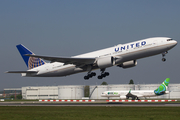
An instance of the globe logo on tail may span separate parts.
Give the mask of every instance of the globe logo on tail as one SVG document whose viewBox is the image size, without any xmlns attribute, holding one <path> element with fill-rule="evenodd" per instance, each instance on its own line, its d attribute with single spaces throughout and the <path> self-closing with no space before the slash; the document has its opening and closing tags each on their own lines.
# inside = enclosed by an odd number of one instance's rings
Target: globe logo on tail
<svg viewBox="0 0 180 120">
<path fill-rule="evenodd" d="M 42 59 L 33 57 L 29 57 L 28 63 L 28 67 L 29 69 L 33 69 L 34 68 L 45 64 L 45 63 Z"/>
</svg>

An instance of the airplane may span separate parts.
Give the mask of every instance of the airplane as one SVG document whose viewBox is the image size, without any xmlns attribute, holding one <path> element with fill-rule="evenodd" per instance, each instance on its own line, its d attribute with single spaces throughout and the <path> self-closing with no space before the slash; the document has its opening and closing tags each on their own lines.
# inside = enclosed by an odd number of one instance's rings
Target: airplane
<svg viewBox="0 0 180 120">
<path fill-rule="evenodd" d="M 101 94 L 101 97 L 120 97 L 120 99 L 127 99 L 132 98 L 132 100 L 136 100 L 135 99 L 139 100 L 140 97 L 153 97 L 162 95 L 167 94 L 169 94 L 169 91 L 165 91 L 167 90 L 168 83 L 169 85 L 170 78 L 166 78 L 164 82 L 155 90 L 131 90 L 130 88 L 130 91 L 126 91 L 128 90 L 124 91 L 123 90 L 121 91 L 106 91 Z"/>
<path fill-rule="evenodd" d="M 82 72 L 87 72 L 87 75 L 83 76 L 86 81 L 96 75 L 96 73 L 91 71 L 98 69 L 100 69 L 101 73 L 97 78 L 100 79 L 105 78 L 103 77 L 109 76 L 109 72 L 105 72 L 106 68 L 114 66 L 125 68 L 123 69 L 133 67 L 137 65 L 137 59 L 139 59 L 159 54 L 162 54 L 162 61 L 166 61 L 167 60 L 163 57 L 168 53 L 168 50 L 172 49 L 177 43 L 178 42 L 172 39 L 173 38 L 163 37 L 152 37 L 154 38 L 149 38 L 129 43 L 123 44 L 119 44 L 115 46 L 104 49 L 75 56 L 69 57 L 55 57 L 39 55 L 36 55 L 27 48 L 24 45 L 20 44 L 16 46 L 25 62 L 29 70 L 25 71 L 8 71 L 5 73 L 20 73 L 24 77 L 58 77 L 70 75 Z M 51 61 L 47 63 L 43 60 Z"/>
</svg>

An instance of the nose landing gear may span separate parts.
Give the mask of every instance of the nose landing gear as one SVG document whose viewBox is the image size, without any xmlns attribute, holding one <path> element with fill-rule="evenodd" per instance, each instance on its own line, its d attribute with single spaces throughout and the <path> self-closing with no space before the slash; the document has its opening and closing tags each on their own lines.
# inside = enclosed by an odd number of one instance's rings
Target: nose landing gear
<svg viewBox="0 0 180 120">
<path fill-rule="evenodd" d="M 162 61 L 165 62 L 166 60 L 166 58 L 162 58 Z"/>
<path fill-rule="evenodd" d="M 163 53 L 162 54 L 162 58 L 163 56 L 162 61 L 165 62 L 166 60 L 166 58 L 164 58 L 165 56 L 168 52 L 167 51 Z"/>
</svg>

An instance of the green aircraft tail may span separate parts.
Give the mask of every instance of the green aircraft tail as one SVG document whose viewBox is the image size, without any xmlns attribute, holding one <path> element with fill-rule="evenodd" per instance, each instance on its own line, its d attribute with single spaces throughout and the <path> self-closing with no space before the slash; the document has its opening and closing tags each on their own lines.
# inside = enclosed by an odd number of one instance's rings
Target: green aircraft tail
<svg viewBox="0 0 180 120">
<path fill-rule="evenodd" d="M 158 95 L 163 95 L 167 89 L 168 83 L 169 85 L 170 78 L 166 78 L 166 80 L 155 90 L 154 91 L 155 94 Z"/>
</svg>

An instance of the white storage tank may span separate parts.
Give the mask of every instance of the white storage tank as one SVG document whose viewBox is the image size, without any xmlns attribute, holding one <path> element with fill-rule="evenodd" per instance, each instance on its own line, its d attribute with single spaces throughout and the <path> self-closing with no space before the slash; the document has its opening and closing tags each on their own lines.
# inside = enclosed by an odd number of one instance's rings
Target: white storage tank
<svg viewBox="0 0 180 120">
<path fill-rule="evenodd" d="M 79 85 L 75 86 L 69 86 L 71 85 L 67 86 L 58 86 L 58 99 L 82 99 L 83 96 L 84 98 L 84 86 L 77 86 Z"/>
<path fill-rule="evenodd" d="M 169 87 L 168 85 L 170 93 L 170 97 L 171 99 L 180 98 L 180 84 L 169 84 Z"/>
<path fill-rule="evenodd" d="M 27 99 L 26 92 L 26 87 L 22 87 L 22 99 Z"/>
<path fill-rule="evenodd" d="M 58 87 L 56 86 L 44 86 L 46 87 L 41 87 L 37 88 L 40 90 L 38 90 L 39 94 L 38 92 L 39 96 L 38 94 L 40 100 L 41 99 L 57 99 L 58 97 Z"/>
<path fill-rule="evenodd" d="M 136 86 L 139 86 L 135 88 L 137 88 L 137 90 L 154 90 L 158 88 L 161 84 L 140 84 Z"/>
<path fill-rule="evenodd" d="M 40 97 L 39 92 L 39 87 L 26 87 L 26 99 L 39 99 L 39 95 Z"/>
<path fill-rule="evenodd" d="M 108 90 L 108 85 L 101 85 L 97 86 L 90 86 L 90 95 L 92 93 L 91 97 L 89 98 L 92 99 L 108 99 L 105 97 L 101 97 L 101 95 L 103 92 Z"/>
<path fill-rule="evenodd" d="M 28 86 L 30 87 L 22 87 L 22 95 L 23 99 L 58 99 L 58 87 L 56 86 L 36 86 L 38 87 L 34 86 L 36 87 L 32 86 Z"/>
<path fill-rule="evenodd" d="M 135 85 L 130 84 L 132 85 L 130 85 L 124 84 L 121 84 L 117 85 L 108 85 L 108 90 L 111 91 L 118 91 L 129 90 L 132 89 L 130 90 L 135 90 Z"/>
</svg>

